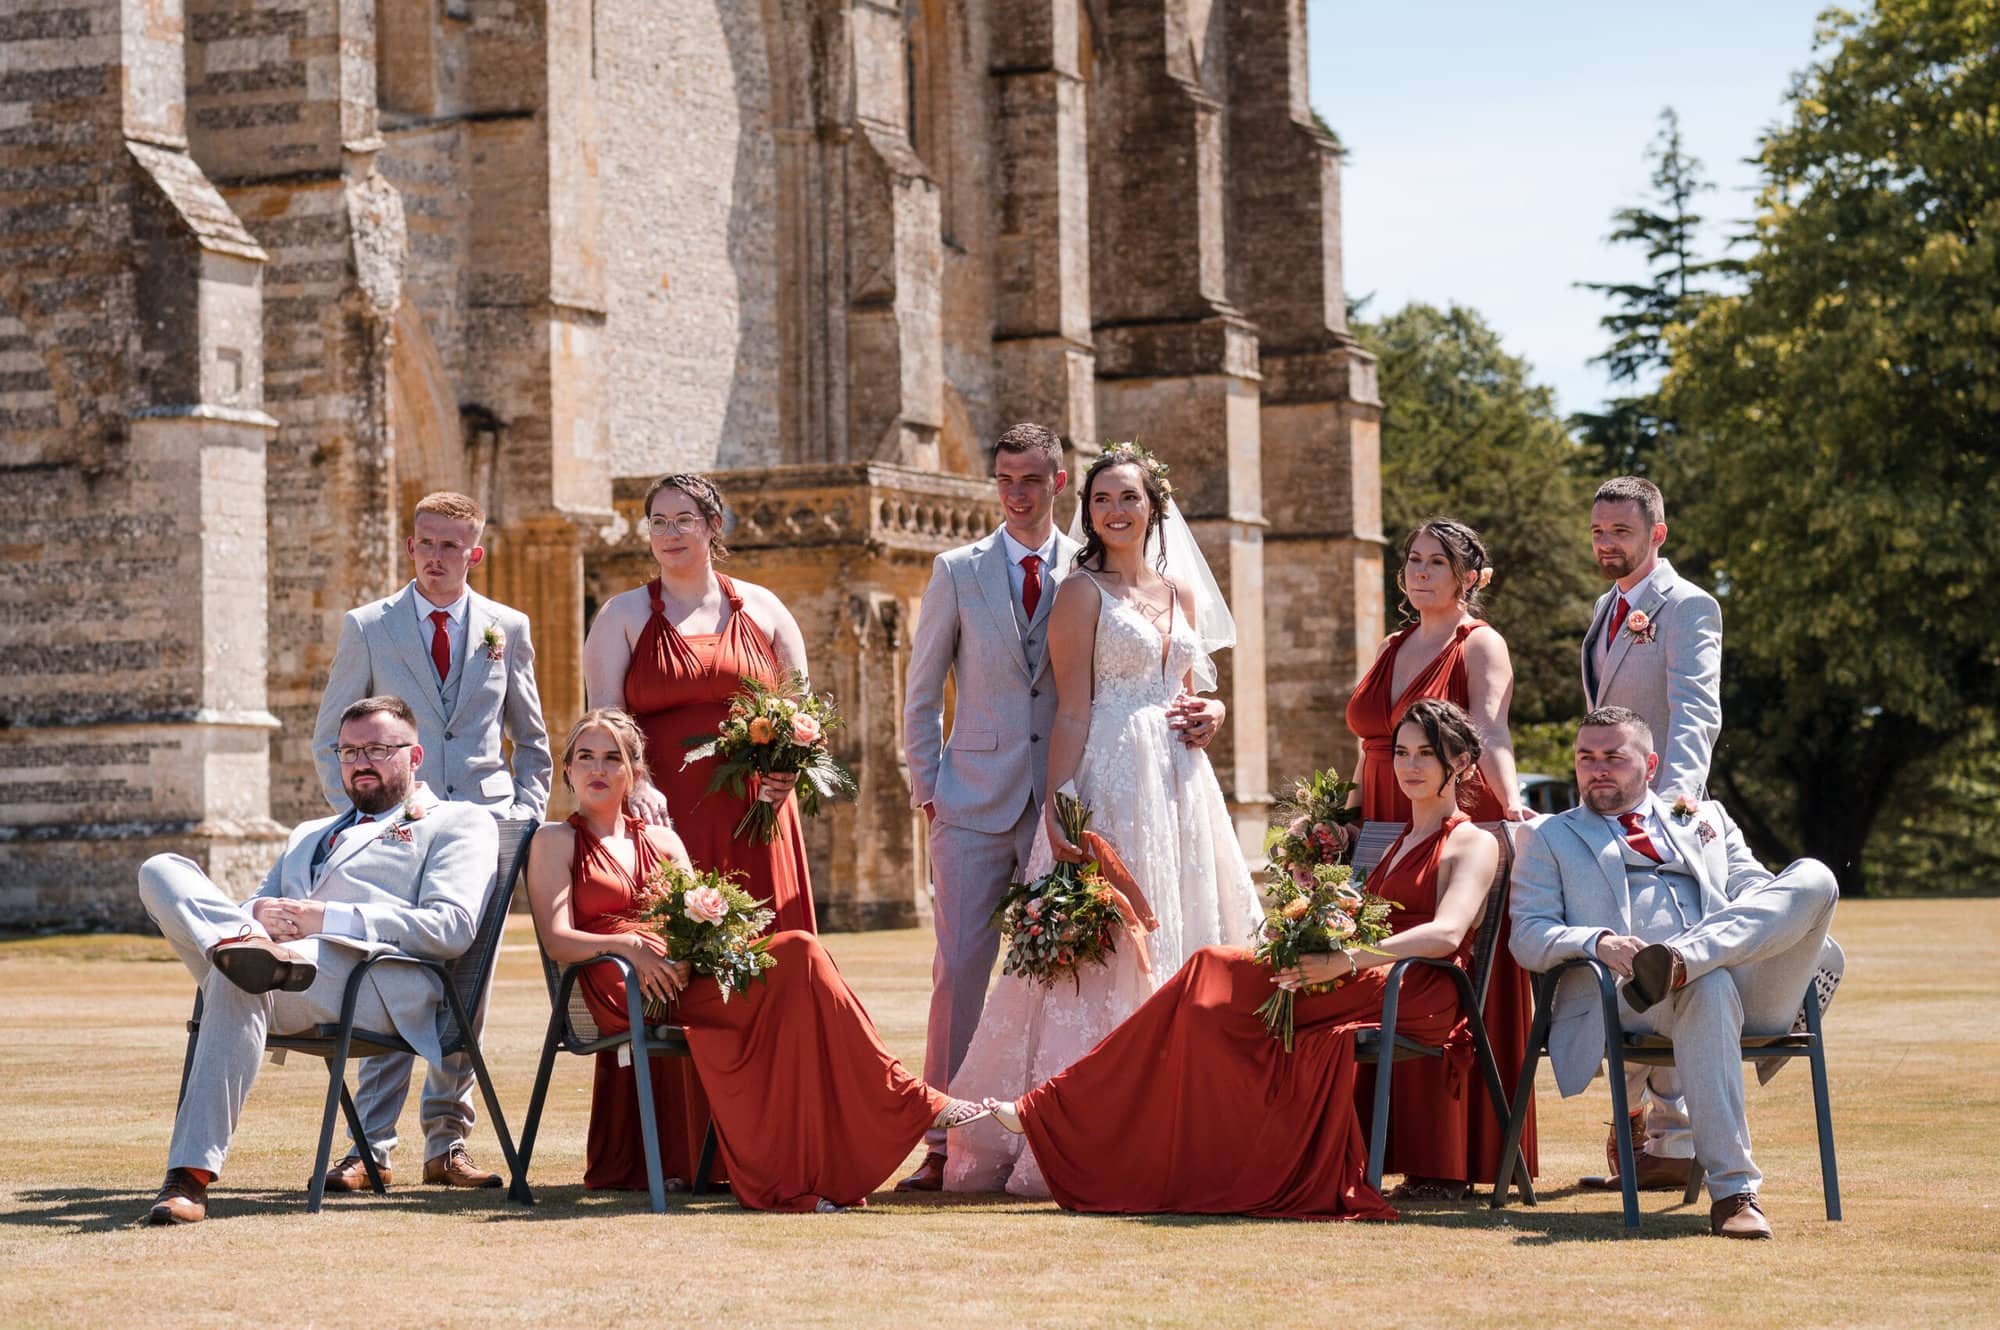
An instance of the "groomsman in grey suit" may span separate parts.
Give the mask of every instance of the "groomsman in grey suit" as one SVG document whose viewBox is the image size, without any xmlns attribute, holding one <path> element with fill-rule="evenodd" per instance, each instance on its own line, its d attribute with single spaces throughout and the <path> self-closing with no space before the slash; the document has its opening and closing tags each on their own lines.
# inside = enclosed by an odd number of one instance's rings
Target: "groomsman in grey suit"
<svg viewBox="0 0 2000 1330">
<path fill-rule="evenodd" d="M 1720 679 L 1722 628 L 1719 604 L 1705 591 L 1680 577 L 1660 552 L 1667 535 L 1664 499 L 1658 487 L 1643 478 L 1627 476 L 1605 482 L 1596 493 L 1591 512 L 1591 539 L 1598 568 L 1613 584 L 1597 603 L 1580 653 L 1586 710 L 1615 705 L 1637 711 L 1660 738 L 1659 764 L 1653 787 L 1663 793 L 1702 797 L 1721 720 Z"/>
<path fill-rule="evenodd" d="M 1774 876 L 1755 860 L 1720 803 L 1664 796 L 1648 788 L 1659 764 L 1648 723 L 1629 708 L 1603 707 L 1589 713 L 1577 734 L 1575 768 L 1583 803 L 1524 832 L 1512 874 L 1512 953 L 1525 969 L 1544 972 L 1567 960 L 1595 957 L 1621 978 L 1623 1029 L 1671 1036 L 1675 1061 L 1667 1091 L 1685 1093 L 1695 1156 L 1708 1177 L 1712 1233 L 1731 1238 L 1769 1238 L 1771 1231 L 1755 1198 L 1762 1176 L 1751 1159 L 1740 1052 L 1742 1034 L 1788 1032 L 1818 967 L 1838 976 L 1843 958 L 1827 934 L 1839 891 L 1832 873 L 1817 860 L 1799 859 Z M 1564 973 L 1554 998 L 1548 1050 L 1561 1094 L 1573 1096 L 1587 1087 L 1605 1054 L 1601 1008 L 1592 976 L 1581 968 Z M 1764 1080 L 1783 1063 L 1775 1060 L 1759 1068 Z"/>
<path fill-rule="evenodd" d="M 414 776 L 424 757 L 411 709 L 396 697 L 368 697 L 344 707 L 336 738 L 351 806 L 345 812 L 299 825 L 252 900 L 240 905 L 212 883 L 194 862 L 172 853 L 152 857 L 140 868 L 139 888 L 144 907 L 203 988 L 202 1027 L 169 1147 L 168 1174 L 146 1221 L 155 1224 L 200 1222 L 206 1215 L 208 1186 L 220 1172 L 245 1099 L 258 1071 L 267 1032 L 295 1033 L 338 1020 L 348 977 L 363 958 L 388 949 L 440 960 L 461 955 L 471 943 L 496 862 L 498 834 L 494 819 L 472 805 L 442 802 Z M 445 1002 L 433 976 L 415 967 L 388 962 L 372 970 L 358 997 L 357 1025 L 394 1030 L 436 1064 Z"/>
<path fill-rule="evenodd" d="M 1714 597 L 1681 577 L 1660 553 L 1667 531 L 1663 494 L 1651 481 L 1626 475 L 1603 483 L 1595 495 L 1590 517 L 1593 552 L 1601 572 L 1613 583 L 1597 604 L 1580 653 L 1586 710 L 1616 705 L 1636 712 L 1661 739 L 1653 788 L 1670 798 L 1681 793 L 1698 800 L 1705 793 L 1713 748 L 1720 728 L 1721 615 Z M 1668 1072 L 1636 1066 L 1628 1071 L 1628 1097 L 1637 1136 L 1645 1139 L 1637 1181 L 1644 1190 L 1683 1190 L 1694 1152 L 1684 1103 L 1660 1089 Z M 1615 1130 L 1606 1136 L 1607 1175 L 1583 1178 L 1585 1188 L 1617 1190 Z"/>
<path fill-rule="evenodd" d="M 315 758 L 328 800 L 337 811 L 347 808 L 351 797 L 332 747 L 343 710 L 362 696 L 388 692 L 407 701 L 416 718 L 421 757 L 416 776 L 444 799 L 480 806 L 494 818 L 540 819 L 547 804 L 552 762 L 533 669 L 534 654 L 527 616 L 470 590 L 466 577 L 483 559 L 484 510 L 468 496 L 438 491 L 418 502 L 408 546 L 415 579 L 396 594 L 352 610 L 345 617 L 314 733 Z M 460 1053 L 429 1068 L 421 1109 L 426 1141 L 424 1181 L 467 1187 L 498 1187 L 500 1176 L 473 1164 L 463 1144 L 474 1120 L 474 1075 L 468 1057 Z M 412 1069 L 411 1058 L 399 1055 L 370 1058 L 359 1067 L 356 1105 L 385 1180 Z M 369 1185 L 359 1155 L 350 1153 L 326 1175 L 329 1191 L 356 1191 Z M 513 743 L 511 770 L 503 754 L 502 737 Z"/>
<path fill-rule="evenodd" d="M 1057 589 L 1079 547 L 1053 525 L 1053 504 L 1067 481 L 1059 438 L 1044 426 L 1021 422 L 1004 432 L 995 444 L 994 473 L 1005 525 L 984 539 L 937 556 L 916 624 L 905 702 L 905 741 L 914 807 L 922 809 L 929 823 L 936 941 L 924 1074 L 929 1085 L 946 1089 L 968 1049 L 982 1009 L 1000 938 L 989 918 L 1009 884 L 1025 872 L 1046 793 L 1046 740 L 1057 701 L 1046 654 L 1047 622 Z M 940 1190 L 946 1133 L 928 1135 L 929 1152 L 918 1172 L 898 1183 L 901 1190 Z M 942 729 L 947 676 L 955 682 L 955 706 L 950 736 Z"/>
</svg>

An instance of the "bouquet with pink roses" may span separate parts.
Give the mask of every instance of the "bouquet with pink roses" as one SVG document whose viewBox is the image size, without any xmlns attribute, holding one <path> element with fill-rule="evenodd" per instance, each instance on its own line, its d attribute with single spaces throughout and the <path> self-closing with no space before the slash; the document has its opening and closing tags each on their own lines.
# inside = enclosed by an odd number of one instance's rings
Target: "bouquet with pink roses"
<svg viewBox="0 0 2000 1330">
<path fill-rule="evenodd" d="M 1352 848 L 1355 828 L 1361 820 L 1359 808 L 1347 804 L 1356 784 L 1330 771 L 1316 771 L 1295 783 L 1289 798 L 1279 801 L 1275 809 L 1278 820 L 1266 831 L 1266 852 L 1269 863 L 1303 889 L 1310 889 L 1316 868 L 1345 862 Z"/>
<path fill-rule="evenodd" d="M 688 962 L 694 974 L 714 977 L 725 1002 L 777 963 L 768 953 L 765 933 L 776 914 L 742 888 L 731 874 L 713 870 L 691 871 L 664 861 L 643 882 L 632 906 L 632 916 L 666 944 L 668 960 Z M 665 1019 L 665 1005 L 649 1000 L 644 1011 L 649 1020 Z"/>
<path fill-rule="evenodd" d="M 843 723 L 830 697 L 811 694 L 803 675 L 792 671 L 777 688 L 747 678 L 714 736 L 690 736 L 682 767 L 714 756 L 717 760 L 707 791 L 726 788 L 751 802 L 732 834 L 768 844 L 777 835 L 777 806 L 756 797 L 763 776 L 796 773 L 800 778 L 795 790 L 802 816 L 816 816 L 826 800 L 853 796 L 857 787 L 852 773 L 831 754 L 827 736 Z"/>
<path fill-rule="evenodd" d="M 1319 864 L 1303 884 L 1289 876 L 1277 882 L 1252 955 L 1276 972 L 1296 967 L 1305 955 L 1340 950 L 1377 952 L 1390 931 L 1391 902 L 1366 892 L 1363 880 L 1346 864 Z M 1297 991 L 1279 988 L 1256 1011 L 1271 1036 L 1279 1040 L 1287 1053 L 1293 1052 Z M 1325 985 L 1312 985 L 1300 992 L 1316 993 L 1342 987 L 1343 977 Z"/>
</svg>

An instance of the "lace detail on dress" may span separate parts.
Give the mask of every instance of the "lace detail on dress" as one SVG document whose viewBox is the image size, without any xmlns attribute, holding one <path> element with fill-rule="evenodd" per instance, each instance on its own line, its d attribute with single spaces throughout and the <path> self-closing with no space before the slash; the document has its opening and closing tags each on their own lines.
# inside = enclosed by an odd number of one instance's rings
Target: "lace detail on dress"
<svg viewBox="0 0 2000 1330">
<path fill-rule="evenodd" d="M 1014 1098 L 1064 1070 L 1103 1039 L 1202 946 L 1246 943 L 1262 913 L 1223 795 L 1205 753 L 1186 747 L 1168 725 L 1166 711 L 1201 646 L 1192 626 L 1176 608 L 1162 666 L 1162 634 L 1141 611 L 1104 594 L 1100 586 L 1090 729 L 1074 782 L 1094 816 L 1092 826 L 1117 848 L 1156 912 L 1161 926 L 1149 939 L 1154 970 L 1143 975 L 1129 947 L 1116 953 L 1109 964 L 1083 971 L 1079 988 L 1065 983 L 1049 989 L 1008 975 L 996 979 L 951 1093 L 962 1098 Z M 951 1133 L 945 1182 L 948 1190 L 1006 1190 L 1018 1195 L 1046 1198 L 1049 1189 L 1023 1140 L 986 1119 Z M 1053 863 L 1044 832 L 1038 832 L 1028 871 L 1039 875 Z"/>
</svg>

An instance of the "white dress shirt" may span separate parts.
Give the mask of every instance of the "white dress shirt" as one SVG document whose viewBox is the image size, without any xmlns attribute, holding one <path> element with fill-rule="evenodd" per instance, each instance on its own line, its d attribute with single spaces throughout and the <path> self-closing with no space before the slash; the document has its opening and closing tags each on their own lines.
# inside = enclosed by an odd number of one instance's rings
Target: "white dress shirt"
<svg viewBox="0 0 2000 1330">
<path fill-rule="evenodd" d="M 318 931 L 323 934 L 360 938 L 367 934 L 356 905 L 343 902 L 325 902 L 322 926 Z M 403 804 L 396 804 L 381 814 L 369 815 L 356 813 L 355 821 L 340 829 L 322 861 L 322 866 L 343 843 L 356 836 L 371 837 L 380 834 L 374 826 L 376 822 L 403 813 Z"/>
<path fill-rule="evenodd" d="M 469 588 L 462 589 L 459 597 L 449 606 L 433 604 L 418 587 L 411 602 L 418 619 L 420 638 L 428 654 L 436 628 L 429 617 L 435 610 L 443 610 L 450 616 L 444 625 L 450 652 L 449 659 L 455 664 L 463 660 L 470 595 Z"/>
<path fill-rule="evenodd" d="M 1056 535 L 1052 526 L 1048 539 L 1040 549 L 1032 549 L 1022 544 L 1003 526 L 1002 531 L 1003 541 L 1008 554 L 1010 587 L 1016 604 L 1021 604 L 1026 574 L 1021 560 L 1030 555 L 1040 556 L 1039 575 L 1043 596 L 1050 591 L 1049 568 L 1056 552 Z"/>
</svg>

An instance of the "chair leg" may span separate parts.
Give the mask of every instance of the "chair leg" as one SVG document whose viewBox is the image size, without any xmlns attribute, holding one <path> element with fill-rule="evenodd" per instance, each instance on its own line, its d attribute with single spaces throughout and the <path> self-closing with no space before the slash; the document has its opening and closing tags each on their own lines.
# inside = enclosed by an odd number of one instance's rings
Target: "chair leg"
<svg viewBox="0 0 2000 1330">
<path fill-rule="evenodd" d="M 550 1022 L 541 1051 L 527 1116 L 517 1154 L 514 1177 L 510 1180 L 509 1197 L 515 1200 L 531 1199 L 527 1181 L 530 1164 L 555 1060 L 562 1037 L 562 1011 L 552 1010 Z"/>
<path fill-rule="evenodd" d="M 1507 1202 L 1511 1179 L 1523 1182 L 1522 1203 L 1532 1206 L 1537 1203 L 1520 1148 L 1531 1098 L 1520 1087 L 1532 1087 L 1549 1031 L 1554 986 L 1537 977 L 1535 1009 L 1518 1079 L 1516 1099 L 1509 1116 L 1494 1180 L 1495 1187 L 1490 1208 L 1502 1208 Z"/>
<path fill-rule="evenodd" d="M 463 1049 L 472 1063 L 476 1079 L 493 1122 L 493 1126 L 510 1178 L 509 1197 L 531 1205 L 534 1201 L 522 1175 L 512 1136 L 507 1127 L 495 1089 L 477 1040 L 470 1037 L 471 1025 L 456 991 L 447 986 L 446 991 L 460 1031 L 467 1032 Z M 517 1185 L 521 1194 L 516 1196 Z"/>
<path fill-rule="evenodd" d="M 200 1027 L 198 1022 L 190 1022 L 195 1027 L 189 1031 L 176 1103 L 177 1111 L 184 1099 L 194 1060 L 199 1036 Z"/>
<path fill-rule="evenodd" d="M 1692 1161 L 1688 1182 L 1684 1190 L 1682 1204 L 1693 1205 L 1699 1200 L 1706 1177 L 1705 1170 L 1698 1160 Z"/>
<path fill-rule="evenodd" d="M 1628 1112 L 1622 1049 L 1623 1032 L 1616 1008 L 1616 991 L 1607 971 L 1600 970 L 1599 975 L 1606 1043 L 1607 1073 L 1611 1095 L 1623 1207 L 1623 1222 L 1626 1229 L 1636 1232 L 1640 1226 L 1634 1149 Z"/>
<path fill-rule="evenodd" d="M 325 1189 L 325 1175 L 330 1162 L 330 1152 L 336 1116 L 346 1095 L 344 1076 L 352 1032 L 351 1025 L 343 1021 L 337 1036 L 335 1054 L 328 1061 L 329 1083 L 316 1156 L 316 1163 L 309 1182 L 308 1195 L 308 1213 L 317 1213 L 322 1207 Z M 373 1155 L 363 1140 L 360 1144 L 364 1159 Z"/>
<path fill-rule="evenodd" d="M 1371 1188 L 1380 1191 L 1386 1156 L 1386 1139 L 1389 1125 L 1388 1118 L 1395 1057 L 1395 1033 L 1403 969 L 1399 962 L 1388 978 L 1382 1014 L 1381 1039 L 1377 1063 L 1366 1182 Z"/>
<path fill-rule="evenodd" d="M 705 1134 L 691 1193 L 698 1196 L 709 1194 L 711 1177 L 720 1141 L 712 1115 Z"/>
<path fill-rule="evenodd" d="M 1813 1048 L 1809 1060 L 1815 1103 L 1816 1125 L 1822 1172 L 1823 1195 L 1826 1217 L 1829 1222 L 1839 1222 L 1842 1218 L 1837 1165 L 1830 1108 L 1830 1096 L 1819 1010 L 1815 993 L 1809 988 L 1806 999 L 1806 1012 L 1809 1031 L 1813 1038 Z"/>
<path fill-rule="evenodd" d="M 341 1105 L 351 1134 L 369 1180 L 372 1192 L 377 1195 L 386 1195 L 386 1186 L 373 1155 L 372 1146 L 351 1095 L 346 1086 L 343 1075 L 341 1079 Z"/>
<path fill-rule="evenodd" d="M 626 990 L 629 1028 L 628 1038 L 635 1078 L 651 1208 L 654 1213 L 665 1213 L 665 1194 L 657 1116 L 651 1086 L 647 1033 L 641 993 L 635 975 L 627 975 Z"/>
</svg>

